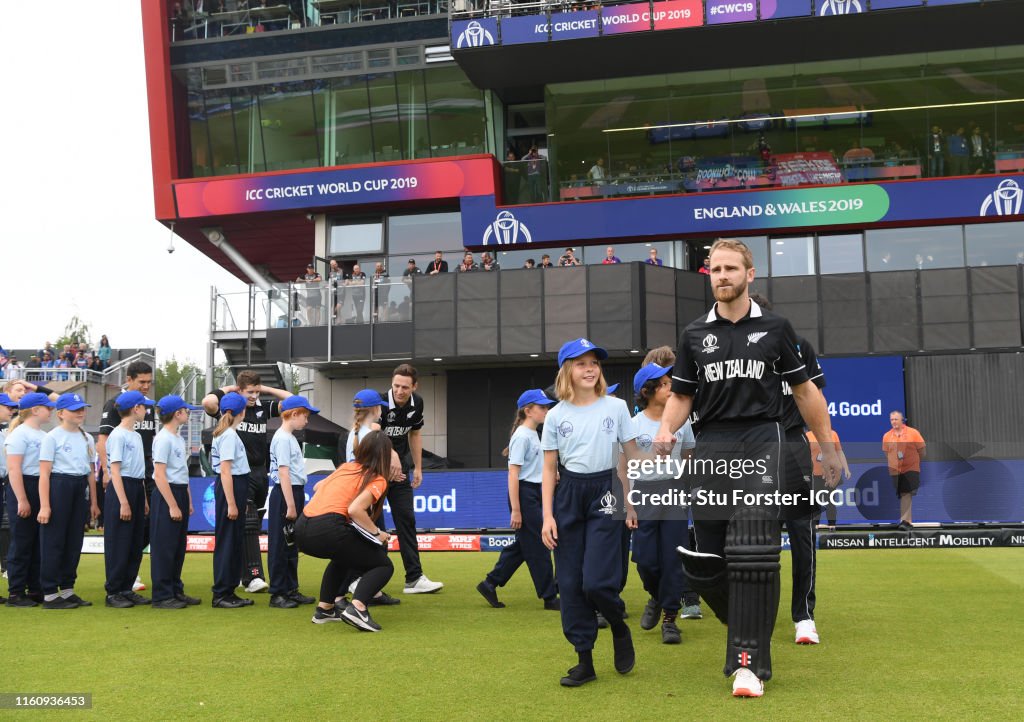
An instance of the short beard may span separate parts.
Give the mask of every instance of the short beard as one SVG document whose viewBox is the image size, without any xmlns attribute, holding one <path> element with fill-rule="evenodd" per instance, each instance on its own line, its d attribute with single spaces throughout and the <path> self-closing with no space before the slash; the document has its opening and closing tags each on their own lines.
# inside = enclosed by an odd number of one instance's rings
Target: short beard
<svg viewBox="0 0 1024 722">
<path fill-rule="evenodd" d="M 714 294 L 716 301 L 724 303 L 729 303 L 739 298 L 746 292 L 748 285 L 745 279 L 739 285 L 735 285 L 729 288 L 715 287 Z"/>
</svg>

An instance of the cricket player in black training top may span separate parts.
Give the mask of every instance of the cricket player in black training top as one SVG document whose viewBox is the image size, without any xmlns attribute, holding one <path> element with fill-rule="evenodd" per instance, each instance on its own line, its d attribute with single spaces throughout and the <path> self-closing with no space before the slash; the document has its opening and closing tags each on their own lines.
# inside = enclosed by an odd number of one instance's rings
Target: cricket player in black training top
<svg viewBox="0 0 1024 722">
<path fill-rule="evenodd" d="M 245 449 L 250 468 L 250 488 L 245 510 L 245 541 L 243 545 L 243 567 L 240 571 L 240 583 L 251 593 L 266 591 L 269 586 L 266 581 L 259 545 L 263 514 L 269 491 L 269 443 L 267 435 L 267 424 L 269 419 L 280 415 L 280 402 L 292 396 L 290 392 L 262 385 L 259 373 L 246 369 L 237 375 L 236 384 L 215 390 L 203 398 L 202 405 L 207 414 L 217 419 L 220 415 L 220 401 L 226 393 L 236 392 L 246 398 L 247 402 L 243 420 L 237 428 L 237 433 Z M 274 400 L 270 402 L 259 401 L 261 395 L 273 396 Z"/>
<path fill-rule="evenodd" d="M 424 425 L 424 405 L 422 397 L 415 393 L 418 383 L 417 369 L 408 364 L 402 364 L 393 371 L 391 388 L 382 396 L 387 402 L 379 422 L 382 430 L 391 440 L 394 450 L 400 459 L 405 479 L 392 481 L 388 486 L 387 498 L 399 541 L 399 548 L 405 571 L 404 594 L 435 593 L 443 587 L 443 583 L 430 580 L 423 573 L 419 557 L 413 499 L 413 492 L 422 482 L 422 443 L 420 431 Z"/>
<path fill-rule="evenodd" d="M 801 414 L 818 439 L 832 439 L 828 413 L 822 396 L 810 379 L 798 352 L 795 334 L 788 320 L 763 310 L 749 299 L 748 286 L 755 277 L 751 253 L 741 241 L 722 239 L 712 245 L 710 278 L 717 303 L 710 311 L 687 326 L 680 339 L 672 389 L 655 443 L 658 455 L 666 455 L 674 442 L 674 435 L 691 413 L 696 436 L 695 468 L 699 470 L 691 492 L 696 552 L 680 551 L 689 582 L 728 628 L 725 675 L 734 676 L 733 696 L 760 697 L 772 673 L 770 643 L 778 610 L 781 537 L 780 520 L 786 507 L 797 502 L 784 495 L 785 474 L 782 381 L 789 383 Z M 822 443 L 823 467 L 827 483 L 837 483 L 839 464 L 833 444 Z"/>
</svg>

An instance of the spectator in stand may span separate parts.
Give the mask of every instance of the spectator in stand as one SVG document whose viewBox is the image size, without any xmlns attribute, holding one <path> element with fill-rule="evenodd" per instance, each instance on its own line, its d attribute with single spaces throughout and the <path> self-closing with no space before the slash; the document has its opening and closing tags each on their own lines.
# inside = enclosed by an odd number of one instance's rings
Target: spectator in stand
<svg viewBox="0 0 1024 722">
<path fill-rule="evenodd" d="M 543 185 L 543 164 L 544 158 L 539 153 L 538 147 L 535 144 L 523 158 L 527 162 L 527 178 L 530 198 L 530 202 L 541 202 L 546 200 L 546 196 Z"/>
<path fill-rule="evenodd" d="M 435 252 L 434 259 L 428 269 L 428 275 L 436 275 L 440 273 L 446 273 L 449 271 L 447 262 L 443 260 L 443 253 L 439 250 Z"/>
<path fill-rule="evenodd" d="M 38 356 L 42 359 L 44 355 L 48 352 L 52 355 L 54 351 L 53 347 L 50 341 L 46 341 L 43 348 L 38 351 Z"/>
<path fill-rule="evenodd" d="M 371 280 L 374 291 L 374 311 L 378 320 L 386 320 L 388 305 L 388 298 L 390 290 L 389 277 L 384 265 L 382 262 L 376 262 L 374 273 Z"/>
<path fill-rule="evenodd" d="M 0 347 L 0 378 L 7 378 L 6 373 L 6 369 L 9 364 L 9 357 L 7 352 Z"/>
<path fill-rule="evenodd" d="M 24 379 L 24 365 L 20 363 L 16 355 L 12 354 L 6 367 L 5 372 L 5 378 L 11 380 Z"/>
<path fill-rule="evenodd" d="M 107 336 L 104 333 L 101 337 L 97 354 L 101 362 L 101 369 L 107 369 L 110 365 L 112 350 Z"/>
<path fill-rule="evenodd" d="M 71 366 L 66 355 L 62 355 L 55 365 L 57 369 L 69 369 Z M 66 373 L 59 373 L 55 374 L 55 380 L 63 381 L 67 381 L 69 375 Z"/>
<path fill-rule="evenodd" d="M 663 262 L 657 255 L 657 249 L 652 247 L 649 252 L 649 258 L 644 262 L 651 265 L 662 266 Z"/>
<path fill-rule="evenodd" d="M 970 167 L 969 169 L 971 174 L 979 174 L 983 172 L 985 164 L 985 160 L 988 153 L 980 127 L 974 126 L 969 142 L 970 158 Z"/>
<path fill-rule="evenodd" d="M 341 323 L 341 314 L 344 303 L 345 290 L 344 283 L 345 276 L 337 260 L 332 259 L 329 264 L 329 271 L 328 280 L 331 290 L 335 321 L 335 323 Z"/>
<path fill-rule="evenodd" d="M 474 262 L 472 253 L 467 251 L 464 256 L 462 263 L 457 268 L 458 272 L 468 272 L 478 270 L 479 266 Z"/>
<path fill-rule="evenodd" d="M 518 161 L 514 150 L 509 150 L 506 155 L 506 161 L 503 167 L 505 186 L 505 203 L 516 205 L 519 201 L 522 182 L 522 168 Z"/>
<path fill-rule="evenodd" d="M 354 316 L 351 323 L 363 323 L 365 320 L 364 313 L 364 309 L 366 294 L 366 284 L 367 276 L 361 269 L 358 263 L 353 266 L 352 274 L 347 278 L 346 284 L 352 287 L 352 293 Z"/>
<path fill-rule="evenodd" d="M 41 363 L 41 368 L 46 369 L 50 369 L 54 368 L 55 364 L 53 357 L 52 351 L 44 351 Z M 47 372 L 42 374 L 43 380 L 52 380 L 54 374 Z"/>
<path fill-rule="evenodd" d="M 75 362 L 75 367 L 82 370 L 87 369 L 89 365 L 89 358 L 86 352 L 80 350 L 76 357 Z"/>
<path fill-rule="evenodd" d="M 101 360 L 98 355 L 93 355 L 90 360 L 90 363 L 88 367 L 89 371 L 99 372 L 103 372 L 103 365 Z"/>
<path fill-rule="evenodd" d="M 30 359 L 26 366 L 27 369 L 36 369 L 41 368 L 41 361 L 39 355 L 33 354 Z"/>
<path fill-rule="evenodd" d="M 483 252 L 480 268 L 485 271 L 489 271 L 500 270 L 500 266 L 496 259 L 492 258 L 489 252 Z"/>
<path fill-rule="evenodd" d="M 575 258 L 574 249 L 570 246 L 559 259 L 558 264 L 561 267 L 577 266 L 582 265 L 578 258 Z"/>
<path fill-rule="evenodd" d="M 320 285 L 323 281 L 322 276 L 315 270 L 315 266 L 311 263 L 306 266 L 306 270 L 304 275 L 297 278 L 297 282 L 306 284 L 307 288 L 305 301 L 307 321 L 308 325 L 312 326 L 316 326 L 320 324 L 321 297 L 320 289 Z"/>
<path fill-rule="evenodd" d="M 407 267 L 403 273 L 404 278 L 410 277 L 416 275 L 422 275 L 422 271 L 418 267 L 414 258 L 409 258 Z"/>
<path fill-rule="evenodd" d="M 536 264 L 533 258 L 528 258 L 525 262 L 523 267 L 526 269 L 532 269 L 536 268 Z"/>
<path fill-rule="evenodd" d="M 605 181 L 604 158 L 599 157 L 588 172 L 588 180 L 594 185 L 603 185 Z"/>
<path fill-rule="evenodd" d="M 604 265 L 617 264 L 621 263 L 621 259 L 615 256 L 615 250 L 613 246 L 608 246 L 606 249 L 606 256 L 601 263 Z"/>
<path fill-rule="evenodd" d="M 944 155 L 945 149 L 944 136 L 940 127 L 935 125 L 928 136 L 926 152 L 929 162 L 929 173 L 930 177 L 939 177 L 945 175 L 945 159 Z"/>
<path fill-rule="evenodd" d="M 950 174 L 954 176 L 966 175 L 968 173 L 969 159 L 969 151 L 963 127 L 959 127 L 956 132 L 947 138 L 950 167 Z"/>
<path fill-rule="evenodd" d="M 550 254 L 543 254 L 542 257 L 541 262 L 538 267 L 541 268 L 553 268 L 554 266 L 551 261 Z"/>
<path fill-rule="evenodd" d="M 705 257 L 701 266 L 698 272 L 705 275 L 710 275 L 710 261 L 709 257 Z"/>
</svg>

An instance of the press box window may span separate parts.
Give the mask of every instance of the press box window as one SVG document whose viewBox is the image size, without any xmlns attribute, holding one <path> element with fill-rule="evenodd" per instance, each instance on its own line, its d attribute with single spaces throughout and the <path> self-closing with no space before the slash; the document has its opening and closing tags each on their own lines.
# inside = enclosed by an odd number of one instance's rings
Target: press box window
<svg viewBox="0 0 1024 722">
<path fill-rule="evenodd" d="M 371 221 L 367 222 L 332 225 L 330 229 L 328 252 L 330 256 L 350 256 L 383 253 L 383 221 Z"/>
</svg>

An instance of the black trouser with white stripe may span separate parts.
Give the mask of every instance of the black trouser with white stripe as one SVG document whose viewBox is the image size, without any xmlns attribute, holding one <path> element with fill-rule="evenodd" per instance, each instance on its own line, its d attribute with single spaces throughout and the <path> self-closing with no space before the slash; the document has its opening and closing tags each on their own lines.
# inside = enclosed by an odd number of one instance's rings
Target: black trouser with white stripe
<svg viewBox="0 0 1024 722">
<path fill-rule="evenodd" d="M 264 506 L 267 502 L 269 485 L 267 471 L 260 467 L 251 470 L 244 513 L 244 538 L 242 550 L 243 561 L 239 577 L 245 586 L 257 578 L 266 579 L 260 546 Z M 243 506 L 238 503 L 240 511 Z"/>
<path fill-rule="evenodd" d="M 792 593 L 791 612 L 794 623 L 814 618 L 816 569 L 816 538 L 815 525 L 820 515 L 820 507 L 810 503 L 809 496 L 812 489 L 812 463 L 810 447 L 801 428 L 792 428 L 786 431 L 787 465 L 785 491 L 808 496 L 808 503 L 786 508 L 785 523 L 790 538 L 792 571 Z"/>
</svg>

